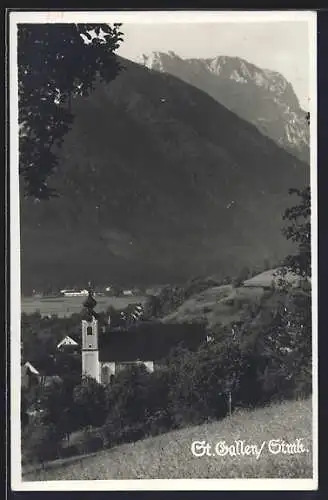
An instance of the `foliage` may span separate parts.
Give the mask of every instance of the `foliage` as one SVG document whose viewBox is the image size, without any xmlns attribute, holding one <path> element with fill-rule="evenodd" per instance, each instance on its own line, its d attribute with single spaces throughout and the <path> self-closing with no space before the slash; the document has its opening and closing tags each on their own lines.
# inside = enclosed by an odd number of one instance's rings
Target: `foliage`
<svg viewBox="0 0 328 500">
<path fill-rule="evenodd" d="M 106 316 L 107 318 L 110 317 L 110 325 L 111 327 L 115 327 L 122 326 L 122 318 L 119 310 L 118 310 L 111 305 L 106 309 Z"/>
<path fill-rule="evenodd" d="M 307 278 L 311 276 L 311 223 L 310 219 L 311 215 L 311 193 L 310 186 L 307 186 L 301 190 L 293 188 L 289 189 L 289 194 L 296 194 L 299 198 L 299 204 L 285 210 L 283 217 L 283 220 L 287 220 L 290 224 L 289 226 L 283 228 L 283 233 L 288 240 L 290 240 L 298 245 L 298 254 L 288 256 L 285 263 L 289 269 L 303 277 Z M 310 126 L 310 112 L 307 112 L 305 117 L 308 125 Z"/>
<path fill-rule="evenodd" d="M 83 454 L 90 453 L 92 453 L 101 449 L 104 447 L 104 434 L 98 431 L 92 431 L 89 427 L 85 429 L 84 428 L 84 433 L 82 442 L 81 442 L 79 451 Z"/>
<path fill-rule="evenodd" d="M 21 324 L 23 351 L 23 357 L 26 361 L 30 361 L 44 358 L 50 355 L 59 355 L 57 348 L 57 344 L 67 335 L 74 335 L 78 340 L 81 339 L 81 318 L 80 314 L 74 314 L 70 316 L 61 318 L 56 316 L 48 317 L 41 317 L 41 315 L 36 313 L 32 314 L 28 314 L 22 313 L 21 318 Z"/>
<path fill-rule="evenodd" d="M 145 306 L 145 317 L 149 319 L 161 317 L 163 313 L 162 310 L 162 306 L 161 299 L 159 296 L 155 295 L 149 295 L 147 299 Z"/>
<path fill-rule="evenodd" d="M 105 391 L 104 387 L 91 377 L 83 377 L 81 383 L 74 388 L 73 394 L 74 406 L 76 421 L 75 421 L 77 428 L 92 426 L 98 427 L 104 423 L 106 416 L 106 406 Z"/>
<path fill-rule="evenodd" d="M 81 353 L 81 349 L 75 352 L 69 347 L 57 352 L 55 357 L 56 367 L 58 373 L 66 382 L 71 384 L 79 382 L 81 378 L 82 364 Z"/>
<path fill-rule="evenodd" d="M 203 345 L 196 354 L 186 352 L 184 356 L 175 359 L 179 363 L 174 369 L 178 375 L 170 389 L 170 398 L 175 424 L 179 426 L 184 426 L 188 424 L 196 424 L 208 419 L 221 418 L 225 416 L 228 409 L 226 399 L 229 393 L 237 390 L 242 372 L 242 361 L 238 345 L 233 342 L 226 342 L 218 343 L 214 341 Z"/>
<path fill-rule="evenodd" d="M 265 403 L 273 399 L 281 399 L 294 397 L 300 395 L 306 396 L 310 394 L 312 381 L 311 368 L 312 341 L 311 330 L 311 299 L 309 294 L 301 291 L 283 291 L 279 293 L 277 304 L 271 306 L 270 315 L 270 321 L 264 321 L 262 316 L 252 323 L 239 339 L 246 369 L 242 379 L 240 399 L 253 405 Z"/>
<path fill-rule="evenodd" d="M 223 284 L 224 280 L 220 280 L 211 278 L 199 277 L 195 277 L 188 281 L 184 285 L 176 286 L 167 286 L 162 289 L 158 295 L 150 295 L 145 305 L 145 317 L 150 319 L 155 318 L 159 318 L 169 314 L 176 310 L 180 305 L 192 296 L 197 294 L 209 288 Z"/>
<path fill-rule="evenodd" d="M 286 210 L 283 219 L 287 221 L 289 225 L 283 228 L 283 233 L 287 239 L 295 243 L 298 247 L 298 253 L 294 255 L 289 255 L 286 260 L 287 267 L 297 274 L 305 278 L 311 277 L 311 223 L 310 219 L 311 213 L 311 196 L 310 187 L 308 186 L 302 190 L 296 189 L 289 189 L 290 194 L 296 194 L 299 198 L 299 203 L 296 205 Z"/>
<path fill-rule="evenodd" d="M 52 424 L 45 424 L 35 423 L 29 428 L 29 432 L 24 434 L 22 440 L 23 450 L 23 460 L 30 463 L 33 462 L 43 462 L 57 458 L 58 454 L 58 437 L 56 427 Z"/>
<path fill-rule="evenodd" d="M 162 433 L 174 428 L 174 420 L 170 397 L 170 389 L 174 382 L 175 376 L 171 367 L 165 366 L 156 370 L 148 379 L 147 396 L 147 410 L 146 429 L 148 434 L 155 435 Z"/>
<path fill-rule="evenodd" d="M 242 478 L 263 480 L 263 478 L 281 479 L 292 478 L 313 478 L 312 427 L 312 403 L 311 398 L 307 400 L 289 401 L 253 410 L 238 410 L 233 415 L 218 422 L 205 423 L 200 426 L 192 426 L 149 439 L 143 440 L 130 446 L 126 445 L 69 463 L 65 462 L 58 466 L 39 471 L 35 470 L 24 475 L 23 480 L 28 481 L 92 480 L 141 479 L 193 479 L 197 478 L 210 479 L 238 479 Z M 235 439 L 245 440 L 245 444 L 266 443 L 271 439 L 281 438 L 288 443 L 292 443 L 301 436 L 305 447 L 309 449 L 309 453 L 289 454 L 268 454 L 266 446 L 258 460 L 253 457 L 238 457 L 228 454 L 223 457 L 203 456 L 197 459 L 191 454 L 190 447 L 194 441 L 205 440 L 209 443 L 215 443 L 224 439 L 227 444 L 233 444 Z"/>
<path fill-rule="evenodd" d="M 20 411 L 21 425 L 23 430 L 28 424 L 29 422 L 29 419 L 27 411 L 29 407 L 28 392 L 23 388 L 21 388 L 21 406 Z"/>
<path fill-rule="evenodd" d="M 65 379 L 62 381 L 55 381 L 49 385 L 41 388 L 38 395 L 38 399 L 37 403 L 39 411 L 39 420 L 42 425 L 52 425 L 56 430 L 56 435 L 58 440 L 68 436 L 76 427 L 77 423 L 75 419 L 75 414 L 73 406 L 73 400 L 72 393 L 75 380 L 71 381 L 70 379 Z"/>
<path fill-rule="evenodd" d="M 78 96 L 87 96 L 93 90 L 96 80 L 100 79 L 109 82 L 119 73 L 119 66 L 114 53 L 122 39 L 120 24 L 109 25 L 105 24 L 96 25 L 90 24 L 18 24 L 18 83 L 20 138 L 20 172 L 25 181 L 27 195 L 38 198 L 47 198 L 55 193 L 48 185 L 48 179 L 57 165 L 57 158 L 54 148 L 60 145 L 73 120 L 71 109 L 71 100 Z"/>
<path fill-rule="evenodd" d="M 115 376 L 113 383 L 107 387 L 106 394 L 107 416 L 105 429 L 110 442 L 118 442 L 131 439 L 133 434 L 140 433 L 145 433 L 145 424 L 147 417 L 147 407 L 151 402 L 148 393 L 149 374 L 144 366 L 131 366 Z"/>
<path fill-rule="evenodd" d="M 284 304 L 281 312 L 277 315 L 278 323 L 278 331 L 282 331 L 285 342 L 283 352 L 279 351 L 279 363 L 281 376 L 288 380 L 291 393 L 295 395 L 306 395 L 312 392 L 312 331 L 311 296 L 311 209 L 311 193 L 310 186 L 306 186 L 303 190 L 295 189 L 289 189 L 290 194 L 296 194 L 299 198 L 298 204 L 293 206 L 285 211 L 283 218 L 289 225 L 283 228 L 283 235 L 297 245 L 297 253 L 288 256 L 284 263 L 286 267 L 281 273 L 281 282 L 284 283 L 284 276 L 286 270 L 290 270 L 300 276 L 302 280 L 302 289 L 297 293 L 292 294 L 288 304 Z M 305 117 L 310 125 L 310 113 Z"/>
<path fill-rule="evenodd" d="M 44 389 L 39 401 L 43 411 L 39 420 L 43 426 L 55 426 L 58 441 L 74 429 L 86 429 L 79 451 L 99 448 L 129 441 L 135 441 L 149 435 L 155 435 L 176 428 L 224 417 L 228 411 L 228 398 L 231 393 L 233 411 L 237 407 L 254 407 L 266 404 L 274 400 L 308 396 L 311 392 L 312 339 L 311 332 L 311 297 L 309 292 L 302 290 L 274 290 L 254 307 L 246 307 L 241 320 L 229 326 L 217 325 L 215 331 L 209 331 L 207 341 L 195 353 L 178 346 L 154 373 L 149 373 L 143 365 L 132 366 L 116 374 L 110 385 L 104 386 L 89 378 L 84 378 L 81 383 L 72 378 Z M 101 435 L 91 436 L 89 428 L 102 426 Z"/>
</svg>

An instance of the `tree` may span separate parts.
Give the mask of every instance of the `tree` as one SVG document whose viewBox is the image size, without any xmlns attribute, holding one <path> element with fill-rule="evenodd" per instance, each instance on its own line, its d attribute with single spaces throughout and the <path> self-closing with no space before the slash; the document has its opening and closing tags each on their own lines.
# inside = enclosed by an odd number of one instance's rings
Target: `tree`
<svg viewBox="0 0 328 500">
<path fill-rule="evenodd" d="M 215 419 L 224 417 L 228 411 L 227 396 L 232 393 L 233 397 L 238 390 L 242 369 L 242 361 L 238 343 L 231 339 L 228 343 L 226 340 L 214 341 L 201 346 L 197 352 L 180 351 L 178 355 L 173 355 L 170 361 L 169 367 L 173 372 L 174 376 L 170 388 L 170 402 L 172 415 L 176 426 L 183 426 L 187 424 L 198 424 L 209 418 Z"/>
<path fill-rule="evenodd" d="M 23 441 L 23 450 L 22 450 L 24 458 L 29 462 L 39 462 L 43 463 L 48 460 L 53 460 L 58 457 L 60 447 L 60 443 L 56 431 L 54 424 L 44 424 L 33 424 L 27 437 Z"/>
<path fill-rule="evenodd" d="M 147 422 L 148 418 L 153 412 L 153 405 L 156 404 L 150 397 L 154 395 L 150 390 L 151 387 L 150 382 L 152 376 L 143 365 L 131 365 L 133 366 L 127 367 L 116 375 L 111 385 L 106 388 L 106 395 L 107 415 L 105 427 L 107 438 L 112 444 L 116 442 L 134 440 L 139 439 L 145 435 L 147 428 Z"/>
<path fill-rule="evenodd" d="M 311 300 L 310 283 L 308 279 L 311 275 L 311 196 L 310 185 L 300 189 L 289 189 L 290 194 L 296 194 L 299 198 L 299 203 L 286 210 L 283 216 L 283 220 L 288 221 L 288 225 L 283 228 L 283 235 L 297 245 L 297 253 L 288 256 L 285 260 L 285 269 L 281 271 L 281 284 L 284 284 L 284 274 L 288 269 L 303 278 L 303 290 L 298 294 L 287 294 L 289 301 L 288 306 L 284 305 L 281 312 L 277 316 L 278 323 L 274 329 L 274 337 L 280 344 L 278 355 L 280 365 L 283 369 L 282 378 L 292 380 L 294 389 L 308 395 L 311 391 L 312 373 L 311 367 L 312 363 L 312 341 Z M 310 126 L 310 113 L 306 113 L 306 121 Z M 277 331 L 283 333 L 278 336 Z"/>
<path fill-rule="evenodd" d="M 282 219 L 289 221 L 289 225 L 283 228 L 283 233 L 287 239 L 292 241 L 298 245 L 298 253 L 287 256 L 285 263 L 288 268 L 305 279 L 311 276 L 311 223 L 310 219 L 311 211 L 311 198 L 310 187 L 308 186 L 302 190 L 296 189 L 290 189 L 289 194 L 296 194 L 300 199 L 298 204 L 286 210 Z"/>
<path fill-rule="evenodd" d="M 57 351 L 55 359 L 56 359 L 56 365 L 58 372 L 64 380 L 67 386 L 67 387 L 77 385 L 80 383 L 81 377 L 82 362 L 81 357 L 81 351 L 75 352 L 70 351 L 73 348 L 67 347 L 61 351 Z"/>
<path fill-rule="evenodd" d="M 21 420 L 21 424 L 23 429 L 28 425 L 29 421 L 29 417 L 27 412 L 29 404 L 28 399 L 28 392 L 25 388 L 21 388 L 21 406 L 20 410 Z"/>
<path fill-rule="evenodd" d="M 239 273 L 236 277 L 233 282 L 235 287 L 240 287 L 243 283 L 244 281 L 250 277 L 250 271 L 249 267 L 246 266 L 242 268 Z"/>
<path fill-rule="evenodd" d="M 157 318 L 161 316 L 162 314 L 162 305 L 159 296 L 154 295 L 150 295 L 147 300 L 145 306 L 145 315 L 148 319 Z"/>
<path fill-rule="evenodd" d="M 106 310 L 105 316 L 107 319 L 107 323 L 109 318 L 110 318 L 110 326 L 112 327 L 116 327 L 121 325 L 121 319 L 120 312 L 111 305 L 110 304 Z"/>
<path fill-rule="evenodd" d="M 83 377 L 81 384 L 75 387 L 73 392 L 74 404 L 74 412 L 76 416 L 76 424 L 78 428 L 90 426 L 98 427 L 104 423 L 106 415 L 106 404 L 105 391 L 104 387 L 91 377 Z"/>
<path fill-rule="evenodd" d="M 119 24 L 110 25 L 104 24 L 59 24 L 18 24 L 18 84 L 20 143 L 20 173 L 25 182 L 25 194 L 39 199 L 46 199 L 56 194 L 54 190 L 48 186 L 48 178 L 54 172 L 57 165 L 57 156 L 53 149 L 59 147 L 73 120 L 71 101 L 78 96 L 87 96 L 93 89 L 95 83 L 98 79 L 109 82 L 117 76 L 120 66 L 114 53 L 123 39 Z"/>
<path fill-rule="evenodd" d="M 66 433 L 66 424 L 63 420 L 65 412 L 65 408 L 70 405 L 67 400 L 62 381 L 55 381 L 47 386 L 43 387 L 39 394 L 38 404 L 41 411 L 40 418 L 41 423 L 45 425 L 53 425 L 55 428 L 59 438 L 63 437 Z"/>
<path fill-rule="evenodd" d="M 310 394 L 311 390 L 312 339 L 311 334 L 311 296 L 305 290 L 287 288 L 275 291 L 269 299 L 260 308 L 256 317 L 248 324 L 240 325 L 240 331 L 236 334 L 240 341 L 240 348 L 242 353 L 244 372 L 241 382 L 238 398 L 242 404 L 247 403 L 253 405 L 261 404 L 271 400 Z"/>
<path fill-rule="evenodd" d="M 292 188 L 289 190 L 289 194 L 295 194 L 299 196 L 300 200 L 298 204 L 286 210 L 283 216 L 283 220 L 288 220 L 290 224 L 286 227 L 283 228 L 283 233 L 287 239 L 292 241 L 298 245 L 298 253 L 295 255 L 291 255 L 286 258 L 285 265 L 294 272 L 305 278 L 311 277 L 311 223 L 310 219 L 311 213 L 311 195 L 310 186 L 306 186 L 303 190 Z M 305 116 L 308 125 L 310 126 L 310 112 L 307 112 Z"/>
</svg>

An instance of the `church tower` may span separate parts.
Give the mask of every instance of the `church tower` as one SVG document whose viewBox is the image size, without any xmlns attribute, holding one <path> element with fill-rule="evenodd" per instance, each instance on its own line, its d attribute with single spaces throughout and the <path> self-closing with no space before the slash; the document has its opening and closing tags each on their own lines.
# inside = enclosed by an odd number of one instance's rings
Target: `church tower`
<svg viewBox="0 0 328 500">
<path fill-rule="evenodd" d="M 97 303 L 93 296 L 91 286 L 89 286 L 89 295 L 83 304 L 84 308 L 84 317 L 82 321 L 82 376 L 90 376 L 100 382 L 100 368 L 99 361 L 98 338 L 98 322 L 94 308 Z"/>
</svg>

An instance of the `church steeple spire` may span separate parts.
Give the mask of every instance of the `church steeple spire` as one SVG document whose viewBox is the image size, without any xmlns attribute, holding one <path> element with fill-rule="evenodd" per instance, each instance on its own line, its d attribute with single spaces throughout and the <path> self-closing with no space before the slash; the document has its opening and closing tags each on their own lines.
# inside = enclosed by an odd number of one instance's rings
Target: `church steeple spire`
<svg viewBox="0 0 328 500">
<path fill-rule="evenodd" d="M 97 304 L 97 303 L 93 295 L 93 290 L 91 284 L 91 282 L 89 282 L 88 287 L 88 296 L 84 302 L 83 301 L 83 306 L 86 314 L 89 319 L 92 320 L 92 318 L 96 316 L 94 309 Z"/>
</svg>

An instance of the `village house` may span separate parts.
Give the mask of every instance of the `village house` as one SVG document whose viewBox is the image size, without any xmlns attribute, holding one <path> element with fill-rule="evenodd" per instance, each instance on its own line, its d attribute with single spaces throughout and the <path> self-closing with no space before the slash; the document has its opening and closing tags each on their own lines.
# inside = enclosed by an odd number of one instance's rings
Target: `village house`
<svg viewBox="0 0 328 500">
<path fill-rule="evenodd" d="M 65 297 L 80 297 L 87 296 L 88 294 L 88 290 L 85 289 L 81 290 L 73 290 L 75 289 L 70 290 L 64 289 L 65 290 L 61 290 L 60 293 L 61 294 Z"/>
<path fill-rule="evenodd" d="M 59 374 L 53 357 L 49 356 L 40 360 L 26 361 L 22 363 L 21 370 L 21 384 L 23 389 L 29 389 L 33 386 L 47 387 L 52 384 L 62 380 Z"/>
<path fill-rule="evenodd" d="M 58 350 L 75 351 L 79 349 L 80 347 L 80 340 L 77 335 L 74 335 L 70 334 L 72 335 L 67 335 L 57 344 L 57 348 Z"/>
</svg>

